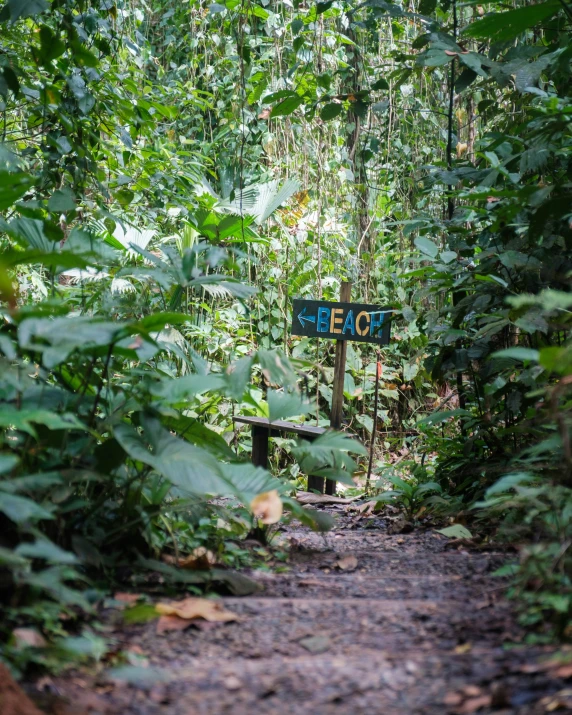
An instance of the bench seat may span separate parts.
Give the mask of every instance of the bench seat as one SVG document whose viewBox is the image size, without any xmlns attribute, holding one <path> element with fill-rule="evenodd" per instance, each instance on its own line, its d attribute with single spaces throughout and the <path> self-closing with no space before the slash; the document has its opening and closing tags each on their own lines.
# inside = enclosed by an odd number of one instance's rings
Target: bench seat
<svg viewBox="0 0 572 715">
<path fill-rule="evenodd" d="M 252 464 L 268 469 L 269 438 L 279 436 L 283 434 L 295 434 L 308 440 L 312 441 L 326 432 L 325 428 L 309 425 L 299 424 L 281 420 L 276 420 L 272 422 L 267 418 L 246 416 L 235 416 L 234 423 L 250 425 L 252 432 Z M 325 485 L 326 493 L 334 494 L 335 490 L 335 483 L 331 480 L 326 480 L 322 477 L 308 476 L 308 491 L 316 490 L 322 493 Z"/>
</svg>

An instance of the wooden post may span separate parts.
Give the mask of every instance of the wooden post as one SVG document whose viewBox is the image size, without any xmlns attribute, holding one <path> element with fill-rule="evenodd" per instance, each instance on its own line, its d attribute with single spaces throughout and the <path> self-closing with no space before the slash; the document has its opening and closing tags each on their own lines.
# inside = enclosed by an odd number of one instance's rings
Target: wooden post
<svg viewBox="0 0 572 715">
<path fill-rule="evenodd" d="M 331 409 L 330 426 L 334 429 L 341 429 L 343 412 L 343 398 L 347 345 L 347 341 L 343 340 L 337 340 L 336 344 L 333 387 Z M 342 282 L 340 292 L 340 302 L 351 302 L 351 290 L 352 286 L 351 282 Z M 332 480 L 326 480 L 325 489 L 326 494 L 335 495 L 336 483 Z"/>
</svg>

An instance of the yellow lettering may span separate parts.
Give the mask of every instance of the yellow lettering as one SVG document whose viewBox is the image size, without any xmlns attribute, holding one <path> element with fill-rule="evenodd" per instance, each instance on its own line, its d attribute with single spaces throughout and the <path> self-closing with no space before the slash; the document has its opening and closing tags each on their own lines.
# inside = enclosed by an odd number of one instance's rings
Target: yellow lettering
<svg viewBox="0 0 572 715">
<path fill-rule="evenodd" d="M 343 323 L 343 309 L 339 309 L 334 308 L 331 313 L 330 328 L 330 332 L 338 334 L 341 333 L 341 327 L 337 328 L 336 326 Z M 339 313 L 340 317 L 337 317 Z"/>
<path fill-rule="evenodd" d="M 366 311 L 362 311 L 357 315 L 356 320 L 356 330 L 360 336 L 364 336 L 368 334 L 370 325 L 370 315 Z M 360 322 L 363 316 L 366 318 L 367 326 L 365 329 L 361 329 Z"/>
</svg>

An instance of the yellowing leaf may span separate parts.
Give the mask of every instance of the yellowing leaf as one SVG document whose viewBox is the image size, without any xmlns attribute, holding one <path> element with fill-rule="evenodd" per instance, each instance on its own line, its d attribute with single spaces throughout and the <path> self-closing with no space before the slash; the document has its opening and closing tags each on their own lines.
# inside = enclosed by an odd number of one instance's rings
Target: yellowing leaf
<svg viewBox="0 0 572 715">
<path fill-rule="evenodd" d="M 257 496 L 251 501 L 250 508 L 253 514 L 264 524 L 273 524 L 279 521 L 283 512 L 283 505 L 277 490 L 273 490 L 263 493 Z"/>
</svg>

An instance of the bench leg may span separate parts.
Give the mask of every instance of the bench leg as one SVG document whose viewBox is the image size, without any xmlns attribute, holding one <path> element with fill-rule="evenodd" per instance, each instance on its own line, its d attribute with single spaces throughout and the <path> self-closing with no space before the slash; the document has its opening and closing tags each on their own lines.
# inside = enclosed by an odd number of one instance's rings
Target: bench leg
<svg viewBox="0 0 572 715">
<path fill-rule="evenodd" d="M 335 495 L 336 489 L 336 481 L 335 481 L 331 479 L 326 479 L 325 482 L 325 494 L 330 495 Z"/>
<path fill-rule="evenodd" d="M 309 492 L 316 491 L 321 494 L 324 492 L 324 483 L 325 479 L 323 477 L 313 476 L 309 475 L 307 482 L 307 489 Z"/>
<path fill-rule="evenodd" d="M 254 465 L 267 469 L 268 467 L 269 439 L 269 432 L 266 428 L 253 425 L 252 428 L 252 453 L 251 460 Z"/>
</svg>

